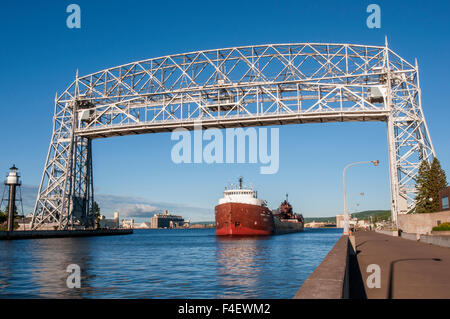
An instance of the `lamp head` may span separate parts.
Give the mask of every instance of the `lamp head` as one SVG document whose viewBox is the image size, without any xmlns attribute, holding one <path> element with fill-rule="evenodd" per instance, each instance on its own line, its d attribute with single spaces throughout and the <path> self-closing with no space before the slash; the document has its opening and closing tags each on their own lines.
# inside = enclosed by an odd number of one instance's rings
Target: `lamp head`
<svg viewBox="0 0 450 319">
<path fill-rule="evenodd" d="M 371 162 L 375 165 L 373 166 L 378 166 L 379 164 L 379 160 L 375 160 Z"/>
<path fill-rule="evenodd" d="M 14 164 L 10 169 L 9 173 L 7 176 L 5 183 L 7 185 L 19 185 L 21 184 L 19 179 L 20 177 L 19 172 L 18 174 L 18 169 Z"/>
</svg>

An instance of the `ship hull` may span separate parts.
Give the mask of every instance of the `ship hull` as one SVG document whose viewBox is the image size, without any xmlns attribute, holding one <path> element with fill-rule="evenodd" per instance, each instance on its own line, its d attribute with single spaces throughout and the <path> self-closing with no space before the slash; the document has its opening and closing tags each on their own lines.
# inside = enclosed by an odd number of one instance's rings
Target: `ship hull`
<svg viewBox="0 0 450 319">
<path fill-rule="evenodd" d="M 270 210 L 266 207 L 259 206 L 241 203 L 227 203 L 218 205 L 215 209 L 216 229 L 216 235 L 220 236 L 231 235 L 235 236 L 270 235 L 284 234 L 303 231 L 303 223 L 296 220 L 282 220 L 274 216 Z"/>
<path fill-rule="evenodd" d="M 304 224 L 295 219 L 287 220 L 274 217 L 274 230 L 275 228 L 274 234 L 285 234 L 297 232 L 300 232 L 304 230 Z"/>
<path fill-rule="evenodd" d="M 216 231 L 216 235 L 220 236 L 227 235 L 272 235 L 274 232 L 274 225 L 273 216 L 270 210 L 266 207 L 259 206 L 241 203 L 224 203 L 215 207 Z"/>
</svg>

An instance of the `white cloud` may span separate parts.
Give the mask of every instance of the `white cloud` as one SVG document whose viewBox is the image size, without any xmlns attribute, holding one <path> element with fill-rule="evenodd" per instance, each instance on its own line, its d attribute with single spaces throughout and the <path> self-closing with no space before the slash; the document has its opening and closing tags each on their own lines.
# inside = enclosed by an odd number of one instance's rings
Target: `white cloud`
<svg viewBox="0 0 450 319">
<path fill-rule="evenodd" d="M 147 204 L 125 204 L 127 205 L 122 205 L 118 210 L 124 218 L 125 217 L 141 217 L 148 218 L 152 217 L 154 213 L 159 213 L 162 211 L 161 209 L 151 205 Z"/>
</svg>

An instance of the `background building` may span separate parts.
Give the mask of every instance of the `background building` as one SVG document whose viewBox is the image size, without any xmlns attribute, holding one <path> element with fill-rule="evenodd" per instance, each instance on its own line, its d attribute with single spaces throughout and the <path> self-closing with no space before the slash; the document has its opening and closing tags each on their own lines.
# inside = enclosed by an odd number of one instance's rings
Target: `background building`
<svg viewBox="0 0 450 319">
<path fill-rule="evenodd" d="M 443 211 L 450 210 L 449 205 L 449 201 L 448 197 L 450 196 L 450 187 L 446 187 L 446 188 L 440 190 L 438 194 L 439 194 L 440 210 L 441 211 Z"/>
<path fill-rule="evenodd" d="M 183 218 L 181 217 L 183 216 L 169 214 L 167 210 L 163 210 L 165 211 L 161 214 L 155 214 L 151 219 L 151 228 L 176 228 L 183 227 L 185 223 Z"/>
<path fill-rule="evenodd" d="M 132 229 L 134 228 L 134 219 L 128 219 L 130 220 L 123 219 L 122 222 L 122 226 L 123 228 Z"/>
<path fill-rule="evenodd" d="M 139 224 L 137 224 L 133 227 L 136 229 L 150 229 L 151 227 L 151 223 L 149 222 L 143 222 Z"/>
<path fill-rule="evenodd" d="M 317 222 L 313 221 L 309 223 L 305 223 L 304 227 L 307 228 L 320 228 L 325 227 L 326 223 L 324 222 Z"/>
<path fill-rule="evenodd" d="M 339 228 L 344 228 L 344 216 L 343 214 L 339 214 L 337 215 L 336 216 L 336 227 Z M 350 216 L 349 217 L 350 219 Z"/>
<path fill-rule="evenodd" d="M 114 216 L 113 219 L 106 219 L 104 215 L 101 215 L 99 221 L 99 228 L 108 229 L 118 228 L 120 227 L 119 218 L 119 214 L 118 212 L 114 212 Z"/>
</svg>

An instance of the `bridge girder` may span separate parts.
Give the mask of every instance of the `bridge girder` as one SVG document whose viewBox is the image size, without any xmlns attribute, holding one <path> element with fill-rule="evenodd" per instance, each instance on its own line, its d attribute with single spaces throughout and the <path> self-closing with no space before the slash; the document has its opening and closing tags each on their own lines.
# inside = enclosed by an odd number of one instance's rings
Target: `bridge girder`
<svg viewBox="0 0 450 319">
<path fill-rule="evenodd" d="M 181 127 L 192 130 L 196 122 L 201 121 L 203 128 L 214 127 L 220 128 L 249 126 L 356 121 L 383 121 L 387 123 L 393 220 L 400 213 L 405 213 L 414 207 L 414 184 L 421 159 L 431 161 L 434 153 L 422 109 L 417 64 L 412 65 L 386 46 L 371 46 L 347 44 L 295 43 L 237 47 L 172 55 L 130 63 L 76 78 L 68 88 L 55 99 L 54 128 L 33 217 L 33 228 L 38 228 L 50 221 L 55 222 L 61 230 L 75 226 L 92 224 L 93 183 L 92 174 L 91 140 L 113 136 L 148 133 L 165 132 Z"/>
</svg>

